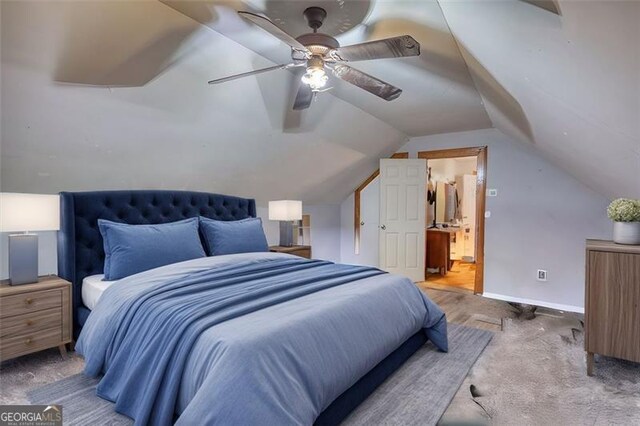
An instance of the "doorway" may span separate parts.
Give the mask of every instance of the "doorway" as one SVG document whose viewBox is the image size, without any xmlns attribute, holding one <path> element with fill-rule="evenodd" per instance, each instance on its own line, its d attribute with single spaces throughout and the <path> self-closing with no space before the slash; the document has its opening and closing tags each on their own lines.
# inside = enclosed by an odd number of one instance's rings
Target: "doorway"
<svg viewBox="0 0 640 426">
<path fill-rule="evenodd" d="M 418 152 L 418 158 L 427 160 L 427 193 L 425 206 L 427 226 L 426 234 L 425 285 L 429 287 L 482 294 L 483 290 L 484 262 L 484 220 L 486 181 L 487 147 L 474 147 Z"/>
</svg>

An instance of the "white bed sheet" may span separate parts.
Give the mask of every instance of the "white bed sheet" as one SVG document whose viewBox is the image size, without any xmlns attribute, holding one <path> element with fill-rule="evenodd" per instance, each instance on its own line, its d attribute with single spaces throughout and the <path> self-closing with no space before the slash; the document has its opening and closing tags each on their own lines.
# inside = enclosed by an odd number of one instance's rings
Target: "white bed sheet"
<svg viewBox="0 0 640 426">
<path fill-rule="evenodd" d="M 104 281 L 104 274 L 100 274 L 89 276 L 83 279 L 82 290 L 82 300 L 84 304 L 88 309 L 93 310 L 104 291 L 110 286 L 117 281 Z"/>
</svg>

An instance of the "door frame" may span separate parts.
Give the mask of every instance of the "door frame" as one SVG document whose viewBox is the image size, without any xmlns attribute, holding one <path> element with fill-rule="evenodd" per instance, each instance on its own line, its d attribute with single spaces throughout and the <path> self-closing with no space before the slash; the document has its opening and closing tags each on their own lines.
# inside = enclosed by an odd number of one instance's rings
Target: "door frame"
<svg viewBox="0 0 640 426">
<path fill-rule="evenodd" d="M 486 190 L 487 156 L 488 146 L 477 147 L 446 149 L 430 151 L 418 151 L 418 158 L 429 160 L 430 159 L 440 159 L 466 157 L 477 157 L 476 200 L 476 232 L 475 239 L 476 243 L 475 247 L 476 251 L 476 270 L 474 286 L 474 294 L 482 294 L 484 287 L 484 254 L 485 220 Z"/>
</svg>

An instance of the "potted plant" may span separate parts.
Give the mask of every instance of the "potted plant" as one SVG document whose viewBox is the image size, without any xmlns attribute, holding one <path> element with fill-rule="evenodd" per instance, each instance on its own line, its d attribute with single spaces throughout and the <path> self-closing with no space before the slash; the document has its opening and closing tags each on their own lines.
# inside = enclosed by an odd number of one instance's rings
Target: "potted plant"
<svg viewBox="0 0 640 426">
<path fill-rule="evenodd" d="M 636 200 L 620 198 L 613 201 L 607 209 L 608 217 L 614 221 L 614 226 L 613 241 L 619 244 L 627 244 L 631 245 L 640 244 L 640 200 Z"/>
</svg>

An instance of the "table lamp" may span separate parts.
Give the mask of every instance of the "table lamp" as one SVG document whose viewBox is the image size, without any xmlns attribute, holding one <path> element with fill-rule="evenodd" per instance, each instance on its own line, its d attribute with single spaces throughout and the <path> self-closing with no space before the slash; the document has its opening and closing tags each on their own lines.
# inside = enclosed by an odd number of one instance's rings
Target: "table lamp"
<svg viewBox="0 0 640 426">
<path fill-rule="evenodd" d="M 293 200 L 269 201 L 269 220 L 280 220 L 280 246 L 289 247 L 293 245 L 293 221 L 300 220 L 302 219 L 302 202 Z"/>
<path fill-rule="evenodd" d="M 9 276 L 11 285 L 32 283 L 38 281 L 38 236 L 30 231 L 49 231 L 60 230 L 60 204 L 58 195 L 50 195 L 15 193 L 0 193 L 0 232 L 23 232 L 9 235 Z"/>
</svg>

